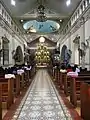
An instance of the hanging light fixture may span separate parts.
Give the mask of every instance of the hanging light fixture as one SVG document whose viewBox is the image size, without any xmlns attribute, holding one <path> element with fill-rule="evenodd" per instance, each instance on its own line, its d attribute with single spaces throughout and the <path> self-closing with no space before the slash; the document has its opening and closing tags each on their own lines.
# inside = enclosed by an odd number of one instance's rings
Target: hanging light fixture
<svg viewBox="0 0 90 120">
<path fill-rule="evenodd" d="M 44 43 L 45 41 L 45 39 L 42 35 L 39 39 L 40 44 L 41 43 Z"/>
<path fill-rule="evenodd" d="M 45 22 L 47 19 L 45 13 L 45 7 L 42 5 L 40 5 L 37 10 L 37 21 L 40 22 Z"/>
</svg>

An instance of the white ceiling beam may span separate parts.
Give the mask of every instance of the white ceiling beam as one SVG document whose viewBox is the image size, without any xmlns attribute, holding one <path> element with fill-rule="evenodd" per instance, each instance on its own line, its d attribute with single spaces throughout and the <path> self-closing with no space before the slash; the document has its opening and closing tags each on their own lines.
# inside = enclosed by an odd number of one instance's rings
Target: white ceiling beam
<svg viewBox="0 0 90 120">
<path fill-rule="evenodd" d="M 67 15 L 63 15 L 55 14 L 48 14 L 50 15 L 46 15 L 47 19 L 62 19 L 68 17 Z M 15 18 L 27 20 L 30 19 L 31 20 L 32 19 L 36 19 L 37 17 L 37 15 L 29 14 L 31 15 L 18 16 L 15 17 Z"/>
<path fill-rule="evenodd" d="M 36 47 L 30 47 L 28 49 L 34 50 L 39 48 Z M 46 48 L 50 50 L 51 48 L 51 50 L 57 48 L 55 47 L 48 47 Z"/>
</svg>

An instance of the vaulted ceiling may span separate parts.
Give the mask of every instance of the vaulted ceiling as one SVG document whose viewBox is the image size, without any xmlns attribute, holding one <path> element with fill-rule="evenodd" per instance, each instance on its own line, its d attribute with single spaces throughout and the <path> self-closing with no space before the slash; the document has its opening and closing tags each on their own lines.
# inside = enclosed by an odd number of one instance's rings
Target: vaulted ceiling
<svg viewBox="0 0 90 120">
<path fill-rule="evenodd" d="M 42 4 L 46 7 L 44 8 L 48 9 L 54 13 L 58 14 L 59 15 L 61 16 L 59 17 L 67 17 L 72 14 L 72 13 L 75 9 L 81 0 L 71 0 L 71 4 L 68 8 L 66 5 L 66 0 L 16 0 L 16 5 L 14 8 L 11 4 L 11 0 L 0 0 L 3 1 L 6 6 L 11 12 L 14 17 L 17 16 L 21 16 L 29 12 L 31 12 L 38 7 L 41 3 L 42 1 Z"/>
<path fill-rule="evenodd" d="M 76 8 L 78 4 L 79 4 L 81 0 L 71 0 L 71 5 L 67 7 L 66 4 L 66 0 L 14 0 L 16 1 L 16 5 L 14 6 L 11 5 L 11 0 L 1 0 L 9 11 L 14 19 L 17 21 L 20 21 L 22 19 L 26 21 L 31 20 L 35 20 L 37 16 L 37 9 L 40 4 L 42 4 L 45 8 L 45 12 L 47 19 L 57 21 L 60 25 L 60 27 L 62 23 L 60 23 L 60 19 L 64 21 L 65 20 L 69 18 Z M 32 39 L 34 38 L 30 36 L 32 35 L 27 34 L 29 35 L 27 35 L 28 39 L 32 38 Z M 46 36 L 50 38 L 50 36 L 51 36 L 53 36 L 49 34 L 45 36 L 46 38 Z M 23 23 L 20 22 L 19 23 L 22 27 Z M 55 34 L 54 34 L 54 39 L 58 39 L 59 38 L 55 38 Z M 37 37 L 39 36 L 35 35 L 33 35 Z M 51 39 L 53 38 L 53 37 L 51 37 Z"/>
</svg>

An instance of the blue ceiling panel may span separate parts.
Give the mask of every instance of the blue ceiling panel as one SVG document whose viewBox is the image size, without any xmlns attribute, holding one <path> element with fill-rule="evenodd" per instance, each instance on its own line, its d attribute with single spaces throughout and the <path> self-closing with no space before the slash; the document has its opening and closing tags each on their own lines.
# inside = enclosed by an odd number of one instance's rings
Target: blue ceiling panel
<svg viewBox="0 0 90 120">
<path fill-rule="evenodd" d="M 60 27 L 59 23 L 56 22 L 51 20 L 48 20 L 44 22 L 39 22 L 35 20 L 30 20 L 32 21 L 26 21 L 28 22 L 24 23 L 23 27 L 24 29 L 29 31 L 30 32 L 43 33 L 50 33 L 58 31 Z"/>
</svg>

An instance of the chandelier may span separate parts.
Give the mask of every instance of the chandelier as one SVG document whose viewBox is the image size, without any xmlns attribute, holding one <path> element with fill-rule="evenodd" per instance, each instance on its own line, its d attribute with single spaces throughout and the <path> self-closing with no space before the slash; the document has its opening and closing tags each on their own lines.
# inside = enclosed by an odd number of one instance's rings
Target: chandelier
<svg viewBox="0 0 90 120">
<path fill-rule="evenodd" d="M 45 41 L 45 39 L 42 35 L 39 39 L 40 44 L 41 43 L 44 43 Z"/>
<path fill-rule="evenodd" d="M 40 5 L 37 10 L 37 21 L 40 22 L 45 22 L 47 19 L 45 13 L 45 7 L 42 5 Z"/>
</svg>

